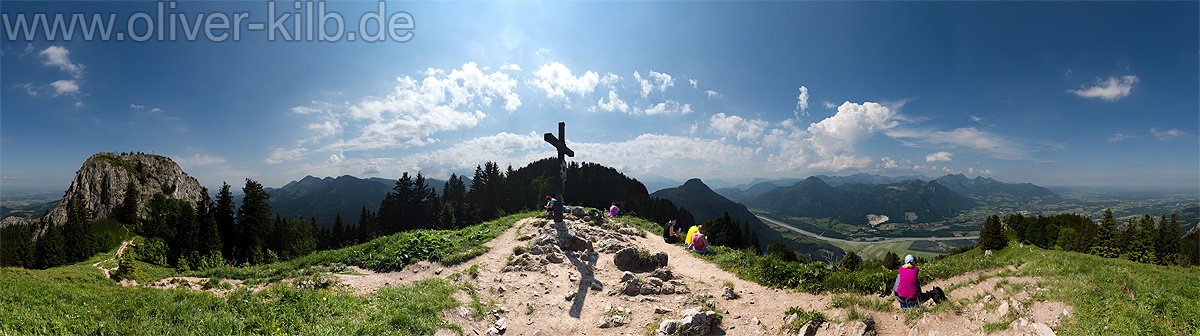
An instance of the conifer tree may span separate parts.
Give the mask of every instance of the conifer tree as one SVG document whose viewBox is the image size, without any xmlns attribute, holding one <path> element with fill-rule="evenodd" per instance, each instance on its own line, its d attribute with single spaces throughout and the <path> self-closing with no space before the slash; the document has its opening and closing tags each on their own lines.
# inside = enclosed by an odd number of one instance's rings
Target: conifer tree
<svg viewBox="0 0 1200 336">
<path fill-rule="evenodd" d="M 35 255 L 37 259 L 35 264 L 35 268 L 44 269 L 62 266 L 68 263 L 66 252 L 64 249 L 64 244 L 63 231 L 61 226 L 51 224 L 44 234 L 36 241 L 36 251 Z"/>
<path fill-rule="evenodd" d="M 843 270 L 852 271 L 857 270 L 858 265 L 861 263 L 862 259 L 853 251 L 848 251 L 838 264 L 838 268 Z"/>
<path fill-rule="evenodd" d="M 212 212 L 212 217 L 215 222 L 223 244 L 222 249 L 223 256 L 231 261 L 237 259 L 234 249 L 245 245 L 240 241 L 243 237 L 240 227 L 236 222 L 234 207 L 234 199 L 230 190 L 231 186 L 223 181 L 222 186 L 217 195 Z"/>
<path fill-rule="evenodd" d="M 979 232 L 979 237 L 978 246 L 984 250 L 999 250 L 1007 246 L 1007 239 L 1004 234 L 1001 225 L 1000 220 L 998 215 L 990 215 L 985 221 Z"/>
<path fill-rule="evenodd" d="M 1156 254 L 1159 260 L 1159 264 L 1164 265 L 1176 264 L 1176 256 L 1179 251 L 1181 240 L 1176 214 L 1172 213 L 1170 220 L 1164 215 L 1160 218 L 1156 246 L 1157 247 Z"/>
<path fill-rule="evenodd" d="M 334 225 L 332 231 L 330 235 L 331 247 L 335 249 L 343 246 L 345 231 L 345 226 L 339 212 L 335 217 Z"/>
<path fill-rule="evenodd" d="M 791 250 L 781 241 L 776 241 L 768 246 L 769 257 L 778 259 L 782 261 L 790 261 L 794 262 L 798 261 L 802 262 L 804 261 L 798 259 L 797 255 Z"/>
<path fill-rule="evenodd" d="M 117 215 L 117 220 L 122 223 L 132 225 L 138 223 L 138 210 L 140 203 L 139 194 L 133 180 L 130 180 L 127 184 L 125 189 L 122 203 Z"/>
<path fill-rule="evenodd" d="M 762 254 L 756 230 L 750 228 L 748 221 L 743 224 L 742 236 L 743 242 L 743 246 L 747 249 L 752 252 L 756 255 L 760 255 Z"/>
<path fill-rule="evenodd" d="M 1155 249 L 1153 242 L 1153 236 L 1149 233 L 1153 232 L 1153 218 L 1147 214 L 1143 216 L 1142 220 L 1135 224 L 1132 218 L 1129 222 L 1129 227 L 1126 231 L 1129 236 L 1129 240 L 1123 258 L 1133 261 L 1145 263 L 1152 263 L 1156 262 Z"/>
<path fill-rule="evenodd" d="M 238 210 L 238 222 L 244 231 L 242 245 L 243 255 L 242 260 L 251 264 L 259 264 L 266 261 L 267 244 L 271 232 L 270 205 L 266 203 L 270 196 L 258 182 L 247 178 L 245 187 L 243 188 L 244 196 L 242 205 Z"/>
<path fill-rule="evenodd" d="M 884 267 L 887 269 L 892 270 L 898 269 L 902 264 L 900 257 L 895 253 L 891 251 L 888 251 L 885 256 L 882 262 Z"/>
<path fill-rule="evenodd" d="M 1106 209 L 1104 213 L 1104 217 L 1097 231 L 1097 245 L 1092 247 L 1090 253 L 1099 256 L 1107 258 L 1115 258 L 1121 253 L 1120 242 L 1120 233 L 1117 228 L 1117 224 L 1113 216 L 1111 209 Z"/>
<path fill-rule="evenodd" d="M 705 221 L 703 228 L 706 233 L 710 245 L 723 246 L 737 249 L 742 247 L 742 239 L 740 226 L 736 220 L 732 219 L 727 211 L 721 215 Z"/>
</svg>

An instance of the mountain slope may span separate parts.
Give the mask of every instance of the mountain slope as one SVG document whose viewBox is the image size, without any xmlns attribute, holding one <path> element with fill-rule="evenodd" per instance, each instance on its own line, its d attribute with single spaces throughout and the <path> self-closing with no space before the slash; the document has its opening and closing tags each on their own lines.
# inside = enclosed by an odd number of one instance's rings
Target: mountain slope
<svg viewBox="0 0 1200 336">
<path fill-rule="evenodd" d="M 268 201 L 273 212 L 287 218 L 316 218 L 319 226 L 332 226 L 336 215 L 340 213 L 345 224 L 357 222 L 361 210 L 364 206 L 371 211 L 377 211 L 380 203 L 392 187 L 376 181 L 361 179 L 346 175 L 336 178 L 328 177 L 321 179 L 309 176 L 301 180 L 290 183 L 281 188 L 270 190 L 271 197 Z"/>
<path fill-rule="evenodd" d="M 727 212 L 733 219 L 750 225 L 756 232 L 762 249 L 772 243 L 785 240 L 782 235 L 765 224 L 760 220 L 743 205 L 732 201 L 716 193 L 699 179 L 692 179 L 677 187 L 659 190 L 650 195 L 654 197 L 660 197 L 668 199 L 692 213 L 697 223 L 719 216 Z"/>
<path fill-rule="evenodd" d="M 934 180 L 942 185 L 962 195 L 978 199 L 990 196 L 996 196 L 1021 200 L 1038 197 L 1049 198 L 1058 198 L 1057 194 L 1046 188 L 1029 183 L 1006 183 L 980 176 L 970 179 L 961 174 L 953 174 L 940 177 Z"/>
<path fill-rule="evenodd" d="M 790 187 L 781 187 L 744 200 L 748 206 L 799 217 L 824 218 L 835 218 L 842 222 L 853 225 L 865 225 L 869 223 L 868 215 L 886 215 L 894 221 L 905 220 L 911 213 L 917 217 L 910 219 L 919 222 L 927 222 L 938 221 L 975 206 L 975 202 L 958 194 L 934 181 L 928 182 L 913 180 L 881 185 L 863 184 L 849 184 L 835 188 L 830 186 L 817 177 L 811 177 Z"/>
</svg>

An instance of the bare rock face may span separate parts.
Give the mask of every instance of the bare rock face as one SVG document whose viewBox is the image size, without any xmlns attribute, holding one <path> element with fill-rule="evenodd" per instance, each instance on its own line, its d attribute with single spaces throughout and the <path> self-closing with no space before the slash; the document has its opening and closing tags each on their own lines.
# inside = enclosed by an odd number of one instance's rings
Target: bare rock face
<svg viewBox="0 0 1200 336">
<path fill-rule="evenodd" d="M 51 210 L 45 219 L 54 225 L 64 224 L 67 219 L 67 204 L 79 193 L 85 208 L 90 215 L 89 220 L 115 217 L 127 196 L 125 194 L 127 183 L 132 182 L 138 192 L 139 202 L 138 215 L 145 218 L 148 214 L 147 202 L 157 193 L 162 193 L 167 199 L 179 199 L 194 204 L 207 197 L 201 184 L 194 178 L 187 175 L 171 158 L 149 154 L 136 154 L 120 155 L 108 152 L 101 152 L 93 155 L 84 162 L 58 206 Z"/>
<path fill-rule="evenodd" d="M 672 320 L 664 320 L 660 325 L 657 331 L 657 335 L 708 335 L 716 325 L 719 325 L 719 319 L 714 311 L 704 309 L 700 307 L 695 307 L 682 311 L 682 319 Z"/>
<path fill-rule="evenodd" d="M 632 247 L 627 247 L 617 252 L 614 256 L 614 263 L 618 269 L 625 270 L 650 270 L 666 266 L 668 262 L 668 256 L 665 252 L 661 252 L 651 255 L 649 252 Z"/>
</svg>

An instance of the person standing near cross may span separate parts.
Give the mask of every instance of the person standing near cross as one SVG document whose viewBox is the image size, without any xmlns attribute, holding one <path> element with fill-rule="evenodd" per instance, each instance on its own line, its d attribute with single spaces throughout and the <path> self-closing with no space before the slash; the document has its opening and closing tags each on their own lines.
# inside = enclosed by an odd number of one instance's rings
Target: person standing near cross
<svg viewBox="0 0 1200 336">
<path fill-rule="evenodd" d="M 565 122 L 558 122 L 558 138 L 552 133 L 544 133 L 544 140 L 554 146 L 557 150 L 558 157 L 560 162 L 560 187 L 556 200 L 561 203 L 565 203 L 564 199 L 565 195 L 566 172 L 567 168 L 565 160 L 565 156 L 574 157 L 574 152 L 565 144 Z M 553 217 L 556 222 L 561 222 L 563 219 L 563 212 L 561 204 L 553 206 Z"/>
</svg>

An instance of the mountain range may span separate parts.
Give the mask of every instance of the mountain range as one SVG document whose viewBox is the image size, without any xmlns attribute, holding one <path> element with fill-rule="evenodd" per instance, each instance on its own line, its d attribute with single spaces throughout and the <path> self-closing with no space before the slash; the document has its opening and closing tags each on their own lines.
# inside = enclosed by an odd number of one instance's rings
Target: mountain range
<svg viewBox="0 0 1200 336">
<path fill-rule="evenodd" d="M 844 223 L 856 225 L 878 224 L 879 216 L 886 216 L 893 221 L 933 222 L 945 219 L 977 205 L 975 201 L 959 194 L 935 181 L 910 180 L 885 184 L 844 184 L 837 187 L 831 186 L 818 177 L 810 177 L 789 187 L 780 187 L 745 199 L 744 204 L 751 207 L 798 217 L 823 218 L 835 218 Z"/>
</svg>

